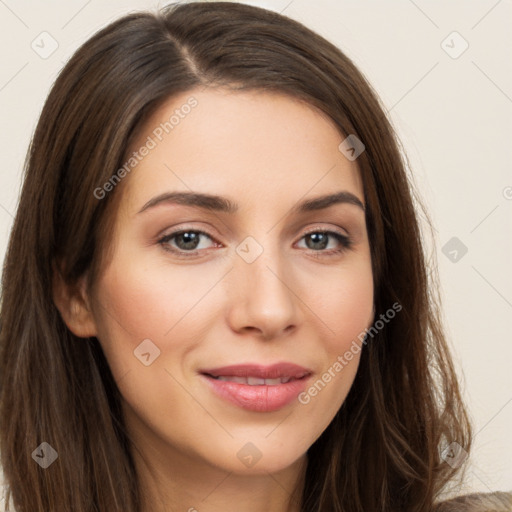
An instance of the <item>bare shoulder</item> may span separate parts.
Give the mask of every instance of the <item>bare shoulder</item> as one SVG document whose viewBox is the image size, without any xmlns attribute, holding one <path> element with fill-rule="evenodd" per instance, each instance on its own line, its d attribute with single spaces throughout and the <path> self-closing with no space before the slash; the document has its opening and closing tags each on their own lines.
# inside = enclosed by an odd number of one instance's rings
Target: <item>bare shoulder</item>
<svg viewBox="0 0 512 512">
<path fill-rule="evenodd" d="M 437 504 L 432 512 L 512 512 L 512 492 L 493 492 L 491 493 L 476 493 L 459 496 Z"/>
</svg>

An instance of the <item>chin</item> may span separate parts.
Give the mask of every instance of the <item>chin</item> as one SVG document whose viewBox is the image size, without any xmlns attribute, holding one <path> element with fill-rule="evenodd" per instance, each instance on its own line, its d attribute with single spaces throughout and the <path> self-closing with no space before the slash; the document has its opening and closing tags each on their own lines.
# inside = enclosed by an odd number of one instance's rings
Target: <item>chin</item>
<svg viewBox="0 0 512 512">
<path fill-rule="evenodd" d="M 288 436 L 286 445 L 276 436 L 273 440 L 267 429 L 264 434 L 260 434 L 254 436 L 246 435 L 242 438 L 234 439 L 230 446 L 225 446 L 219 454 L 210 453 L 208 459 L 215 465 L 227 471 L 239 474 L 262 475 L 280 472 L 298 462 L 306 454 L 309 444 L 302 446 L 301 436 Z"/>
</svg>

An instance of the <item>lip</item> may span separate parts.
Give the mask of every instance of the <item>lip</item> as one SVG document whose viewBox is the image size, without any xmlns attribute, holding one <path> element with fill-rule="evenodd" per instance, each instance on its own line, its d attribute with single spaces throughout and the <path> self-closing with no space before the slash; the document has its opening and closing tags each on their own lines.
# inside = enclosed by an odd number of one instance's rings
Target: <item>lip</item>
<svg viewBox="0 0 512 512">
<path fill-rule="evenodd" d="M 268 366 L 253 364 L 233 365 L 199 371 L 202 379 L 209 385 L 211 390 L 218 396 L 244 409 L 257 412 L 270 412 L 278 410 L 293 402 L 306 386 L 312 371 L 301 366 L 291 363 L 278 363 Z M 265 384 L 255 385 L 215 379 L 220 376 L 241 377 L 253 377 L 265 379 L 292 378 L 289 382 L 271 385 Z"/>
<path fill-rule="evenodd" d="M 232 365 L 210 369 L 199 370 L 200 373 L 210 375 L 214 377 L 222 376 L 255 377 L 269 379 L 286 377 L 299 378 L 313 371 L 293 363 L 283 362 L 269 365 L 261 365 L 252 363 L 248 364 Z"/>
</svg>

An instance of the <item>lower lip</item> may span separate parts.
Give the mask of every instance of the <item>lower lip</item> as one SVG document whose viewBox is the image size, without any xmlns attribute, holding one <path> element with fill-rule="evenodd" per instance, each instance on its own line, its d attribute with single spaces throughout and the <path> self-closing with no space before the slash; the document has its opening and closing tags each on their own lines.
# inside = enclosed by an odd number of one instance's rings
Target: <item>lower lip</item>
<svg viewBox="0 0 512 512">
<path fill-rule="evenodd" d="M 232 403 L 244 409 L 257 412 L 270 412 L 278 410 L 293 402 L 297 397 L 306 387 L 308 376 L 282 384 L 276 385 L 250 385 L 227 381 L 222 381 L 203 374 L 201 376 L 207 381 L 214 393 Z"/>
</svg>

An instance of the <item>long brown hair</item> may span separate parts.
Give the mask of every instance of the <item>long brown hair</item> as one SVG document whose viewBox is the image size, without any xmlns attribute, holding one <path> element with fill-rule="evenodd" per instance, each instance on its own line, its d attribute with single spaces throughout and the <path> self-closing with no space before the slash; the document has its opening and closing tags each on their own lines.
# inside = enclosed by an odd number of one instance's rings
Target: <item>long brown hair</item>
<svg viewBox="0 0 512 512">
<path fill-rule="evenodd" d="M 132 447 L 122 418 L 120 395 L 97 338 L 79 339 L 68 330 L 52 299 L 52 276 L 57 263 L 66 282 L 72 285 L 89 270 L 92 283 L 103 254 L 120 190 L 116 188 L 99 201 L 94 193 L 125 163 L 126 151 L 144 120 L 173 95 L 198 87 L 227 87 L 233 90 L 270 90 L 295 97 L 321 109 L 337 124 L 341 140 L 353 133 L 366 145 L 358 160 L 367 206 L 366 219 L 372 258 L 376 319 L 397 301 L 403 309 L 364 346 L 353 387 L 333 421 L 308 451 L 308 464 L 302 504 L 302 512 L 427 511 L 460 469 L 443 461 L 440 450 L 453 441 L 470 451 L 471 430 L 442 326 L 434 263 L 427 260 L 414 202 L 418 202 L 396 135 L 374 90 L 348 57 L 328 41 L 290 18 L 259 8 L 225 1 L 169 5 L 157 13 L 141 12 L 127 15 L 101 30 L 79 48 L 61 72 L 46 101 L 29 150 L 21 195 L 5 261 L 2 284 L 0 351 L 0 456 L 15 508 L 20 512 L 99 511 L 141 512 L 143 503 L 131 451 Z M 56 461 L 43 471 L 31 454 L 45 441 L 59 453 Z"/>
</svg>

